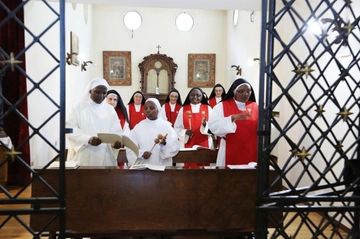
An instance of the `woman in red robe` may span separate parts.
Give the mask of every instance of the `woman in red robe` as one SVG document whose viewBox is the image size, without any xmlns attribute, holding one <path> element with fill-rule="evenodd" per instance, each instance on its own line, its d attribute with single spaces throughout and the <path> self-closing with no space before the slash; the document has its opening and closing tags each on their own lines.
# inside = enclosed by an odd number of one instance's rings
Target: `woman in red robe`
<svg viewBox="0 0 360 239">
<path fill-rule="evenodd" d="M 134 128 L 136 124 L 145 119 L 146 119 L 146 116 L 144 112 L 144 108 L 145 100 L 146 100 L 144 96 L 141 91 L 136 91 L 132 96 L 127 106 L 127 110 L 129 118 L 129 123 L 130 129 L 133 129 Z"/>
<path fill-rule="evenodd" d="M 213 141 L 211 136 L 208 132 L 208 125 L 207 121 L 211 113 L 212 109 L 208 104 L 207 99 L 204 95 L 203 91 L 198 87 L 194 87 L 189 92 L 175 122 L 174 128 L 178 135 L 180 143 L 180 147 L 191 148 L 195 145 L 202 146 L 208 148 L 213 148 Z M 189 167 L 207 166 L 210 164 L 203 164 L 185 163 L 184 166 Z"/>
<path fill-rule="evenodd" d="M 213 88 L 211 94 L 210 92 L 209 100 L 209 104 L 212 108 L 224 98 L 226 94 L 226 92 L 224 88 L 221 84 L 216 84 Z"/>
<path fill-rule="evenodd" d="M 176 119 L 178 115 L 179 111 L 182 106 L 182 102 L 180 94 L 178 90 L 174 89 L 172 89 L 165 100 L 165 102 L 162 106 L 162 112 L 164 115 L 164 119 L 170 122 L 173 127 Z"/>
<path fill-rule="evenodd" d="M 106 102 L 114 107 L 119 119 L 121 128 L 122 128 L 124 134 L 128 136 L 130 134 L 129 121 L 126 107 L 125 106 L 119 93 L 115 90 L 108 90 L 107 93 Z M 118 166 L 124 166 L 125 162 L 118 162 Z"/>
<path fill-rule="evenodd" d="M 255 99 L 255 95 L 252 87 L 249 82 L 241 78 L 236 80 L 235 80 L 223 100 L 214 107 L 209 120 L 209 128 L 213 134 L 223 137 L 222 138 L 219 148 L 216 166 L 247 164 L 257 161 L 257 141 L 258 119 L 258 106 Z"/>
</svg>

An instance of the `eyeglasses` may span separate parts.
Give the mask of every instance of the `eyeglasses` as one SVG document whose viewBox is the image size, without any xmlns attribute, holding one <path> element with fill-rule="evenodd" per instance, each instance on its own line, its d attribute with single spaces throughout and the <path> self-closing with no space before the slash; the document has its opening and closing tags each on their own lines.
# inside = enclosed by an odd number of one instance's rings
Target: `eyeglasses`
<svg viewBox="0 0 360 239">
<path fill-rule="evenodd" d="M 243 95 L 247 94 L 251 94 L 251 90 L 238 90 L 240 91 L 235 91 L 238 93 Z"/>
<path fill-rule="evenodd" d="M 200 94 L 191 94 L 188 96 L 193 97 L 202 97 L 202 95 Z"/>
</svg>

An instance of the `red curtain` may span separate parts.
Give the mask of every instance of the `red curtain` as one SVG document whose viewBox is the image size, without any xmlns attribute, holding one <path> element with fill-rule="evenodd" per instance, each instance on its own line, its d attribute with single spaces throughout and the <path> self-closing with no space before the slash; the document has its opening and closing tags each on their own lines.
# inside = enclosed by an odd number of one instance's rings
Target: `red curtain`
<svg viewBox="0 0 360 239">
<path fill-rule="evenodd" d="M 8 111 L 11 112 L 4 118 L 4 126 L 6 134 L 10 137 L 14 146 L 15 150 L 22 153 L 20 156 L 24 162 L 17 160 L 8 163 L 8 179 L 7 184 L 24 185 L 30 178 L 30 173 L 28 169 L 24 164 L 30 165 L 30 155 L 29 142 L 26 141 L 29 134 L 28 125 L 11 109 L 11 105 L 10 106 L 4 103 L 4 114 Z M 7 20 L 8 14 L 4 8 L 0 6 L 0 48 L 9 55 L 12 51 L 16 57 L 24 48 L 24 30 L 22 26 L 13 19 Z M 26 78 L 16 68 L 13 72 L 9 67 L 2 77 L 2 82 L 3 96 L 12 104 L 15 104 L 27 92 L 26 85 Z M 22 4 L 22 0 L 1 0 L 11 11 Z M 28 114 L 26 97 L 24 101 L 23 99 L 17 108 L 27 119 Z M 24 20 L 24 16 L 23 7 L 20 10 L 16 12 L 16 16 L 22 23 Z M 18 60 L 23 61 L 18 65 L 25 71 L 25 55 L 23 54 Z"/>
</svg>

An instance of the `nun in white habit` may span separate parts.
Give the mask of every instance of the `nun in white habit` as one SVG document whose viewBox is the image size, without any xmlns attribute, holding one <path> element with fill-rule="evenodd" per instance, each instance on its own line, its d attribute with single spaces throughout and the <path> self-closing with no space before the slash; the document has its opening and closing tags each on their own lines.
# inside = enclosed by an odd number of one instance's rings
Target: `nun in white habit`
<svg viewBox="0 0 360 239">
<path fill-rule="evenodd" d="M 137 124 L 130 133 L 130 137 L 139 148 L 139 158 L 130 149 L 126 149 L 126 155 L 128 160 L 129 166 L 136 164 L 143 163 L 155 165 L 161 165 L 172 166 L 172 158 L 179 152 L 180 148 L 177 135 L 170 122 L 169 122 L 161 118 L 161 106 L 159 102 L 156 98 L 150 98 L 146 100 L 144 109 L 146 118 Z"/>
<path fill-rule="evenodd" d="M 117 166 L 117 160 L 118 150 L 121 146 L 120 142 L 115 142 L 112 144 L 101 143 L 101 141 L 97 136 L 98 133 L 112 133 L 120 135 L 122 134 L 122 130 L 120 126 L 118 117 L 113 107 L 106 102 L 105 100 L 109 86 L 106 80 L 99 78 L 94 78 L 88 85 L 80 99 L 72 108 L 66 123 L 66 128 L 72 128 L 73 132 L 66 135 L 69 143 L 67 159 L 69 161 L 76 161 L 79 166 Z"/>
</svg>

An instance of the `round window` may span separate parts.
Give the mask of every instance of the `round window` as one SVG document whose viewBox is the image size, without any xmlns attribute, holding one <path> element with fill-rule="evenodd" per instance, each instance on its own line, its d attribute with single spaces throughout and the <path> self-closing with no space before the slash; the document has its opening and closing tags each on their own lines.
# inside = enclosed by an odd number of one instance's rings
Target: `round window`
<svg viewBox="0 0 360 239">
<path fill-rule="evenodd" d="M 141 16 L 138 12 L 134 11 L 130 11 L 126 13 L 123 20 L 124 20 L 124 24 L 127 28 L 131 30 L 135 30 L 139 28 L 141 26 L 142 22 L 142 18 Z"/>
<path fill-rule="evenodd" d="M 185 12 L 180 14 L 179 14 L 176 19 L 176 26 L 177 26 L 179 30 L 184 31 L 188 31 L 193 27 L 194 23 L 193 17 L 189 14 Z"/>
</svg>

